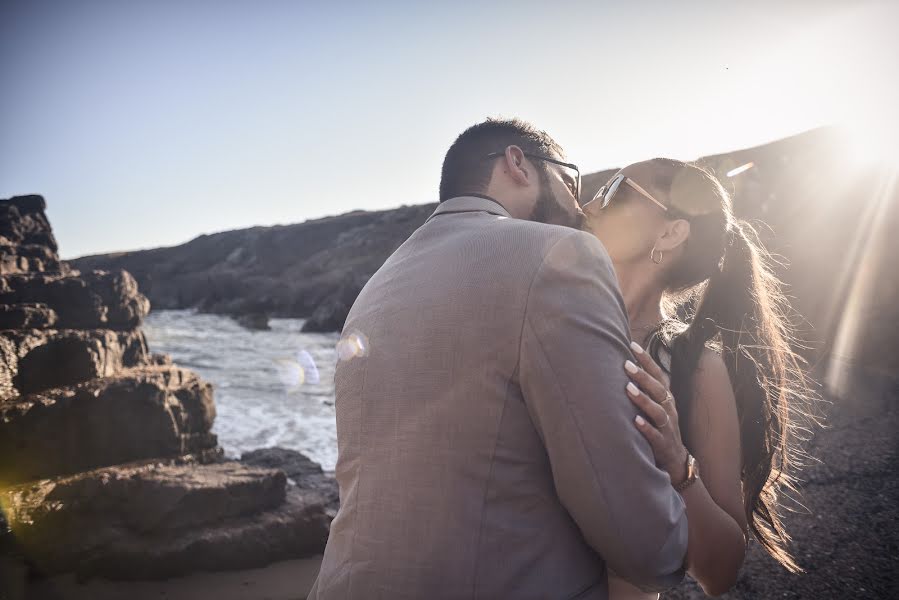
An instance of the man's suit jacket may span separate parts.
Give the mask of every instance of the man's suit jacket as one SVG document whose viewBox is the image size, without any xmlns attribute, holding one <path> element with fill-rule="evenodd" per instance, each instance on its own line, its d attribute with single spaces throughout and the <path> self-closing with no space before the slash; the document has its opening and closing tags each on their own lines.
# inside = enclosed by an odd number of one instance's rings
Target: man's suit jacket
<svg viewBox="0 0 899 600">
<path fill-rule="evenodd" d="M 347 319 L 335 379 L 340 509 L 332 524 L 320 572 L 310 599 L 376 598 L 446 599 L 469 598 L 606 598 L 606 568 L 647 589 L 663 589 L 680 581 L 687 543 L 687 524 L 683 499 L 671 488 L 669 476 L 655 466 L 651 449 L 634 425 L 636 410 L 626 395 L 624 361 L 631 358 L 626 313 L 608 255 L 594 236 L 572 229 L 514 219 L 497 203 L 477 196 L 448 199 L 386 262 L 362 290 Z"/>
</svg>

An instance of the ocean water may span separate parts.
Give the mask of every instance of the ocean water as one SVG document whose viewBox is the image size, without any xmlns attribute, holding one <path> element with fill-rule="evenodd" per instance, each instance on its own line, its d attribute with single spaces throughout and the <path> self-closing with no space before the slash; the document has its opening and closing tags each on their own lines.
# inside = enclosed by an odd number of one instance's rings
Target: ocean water
<svg viewBox="0 0 899 600">
<path fill-rule="evenodd" d="M 301 332 L 303 319 L 270 319 L 271 331 L 250 331 L 227 317 L 200 313 L 190 310 L 152 311 L 143 324 L 151 352 L 170 354 L 176 364 L 194 371 L 213 384 L 217 415 L 213 429 L 227 456 L 237 458 L 244 451 L 271 446 L 279 446 L 300 451 L 321 464 L 324 469 L 333 471 L 336 461 L 336 442 L 333 375 L 337 359 L 338 334 L 313 334 Z"/>
</svg>

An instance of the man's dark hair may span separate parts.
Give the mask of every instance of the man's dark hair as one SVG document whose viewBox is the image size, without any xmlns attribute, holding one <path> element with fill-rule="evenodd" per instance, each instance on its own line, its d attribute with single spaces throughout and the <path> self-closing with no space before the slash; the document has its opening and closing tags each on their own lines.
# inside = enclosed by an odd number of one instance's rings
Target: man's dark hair
<svg viewBox="0 0 899 600">
<path fill-rule="evenodd" d="M 490 153 L 503 152 L 509 145 L 516 145 L 525 152 L 545 156 L 555 154 L 559 156 L 563 155 L 561 147 L 545 132 L 537 129 L 531 124 L 519 119 L 504 120 L 491 118 L 467 129 L 456 139 L 447 152 L 443 163 L 439 193 L 440 202 L 462 195 L 486 192 L 495 162 L 484 158 Z M 546 169 L 541 163 L 537 168 Z"/>
</svg>

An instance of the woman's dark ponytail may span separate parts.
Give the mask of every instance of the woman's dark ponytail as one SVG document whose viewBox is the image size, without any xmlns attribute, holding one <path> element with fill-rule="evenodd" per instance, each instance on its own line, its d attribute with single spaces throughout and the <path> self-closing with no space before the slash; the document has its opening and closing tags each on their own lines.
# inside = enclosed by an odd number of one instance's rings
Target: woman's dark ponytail
<svg viewBox="0 0 899 600">
<path fill-rule="evenodd" d="M 784 488 L 794 489 L 790 472 L 797 452 L 793 433 L 795 417 L 810 395 L 799 358 L 791 348 L 793 338 L 787 303 L 778 280 L 770 268 L 770 260 L 755 231 L 748 223 L 734 219 L 730 213 L 729 200 L 725 197 L 723 223 L 720 215 L 692 218 L 689 242 L 694 242 L 679 264 L 672 268 L 669 288 L 680 311 L 691 304 L 683 299 L 689 298 L 695 308 L 687 326 L 674 321 L 667 323 L 661 337 L 671 354 L 671 387 L 678 404 L 681 424 L 688 424 L 692 405 L 694 377 L 702 354 L 709 347 L 718 349 L 727 367 L 737 403 L 741 441 L 744 503 L 749 529 L 770 555 L 791 571 L 801 571 L 786 548 L 790 539 L 784 528 L 779 511 L 779 494 Z M 696 268 L 704 268 L 706 276 L 697 281 Z M 691 444 L 687 430 L 681 434 L 688 448 Z M 717 186 L 717 193 L 724 193 L 716 179 L 705 173 Z M 714 265 L 709 269 L 709 253 Z"/>
</svg>

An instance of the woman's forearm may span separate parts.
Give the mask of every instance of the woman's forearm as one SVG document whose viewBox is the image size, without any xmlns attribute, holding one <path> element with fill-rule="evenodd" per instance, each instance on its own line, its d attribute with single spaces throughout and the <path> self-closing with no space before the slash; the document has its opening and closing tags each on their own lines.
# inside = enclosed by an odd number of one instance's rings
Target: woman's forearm
<svg viewBox="0 0 899 600">
<path fill-rule="evenodd" d="M 687 570 L 709 596 L 719 595 L 729 590 L 734 585 L 745 555 L 745 537 L 738 523 L 725 511 L 715 503 L 700 479 L 682 492 L 686 507 L 689 526 L 689 539 L 687 557 Z"/>
</svg>

